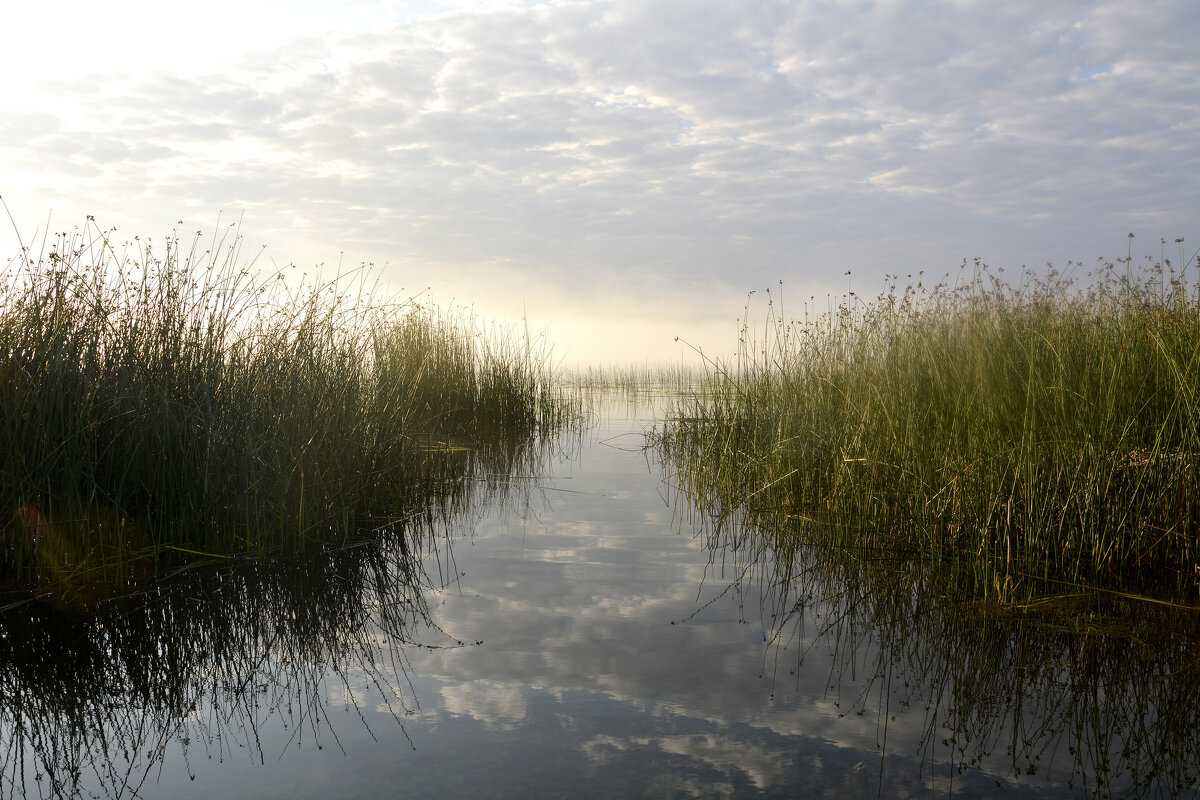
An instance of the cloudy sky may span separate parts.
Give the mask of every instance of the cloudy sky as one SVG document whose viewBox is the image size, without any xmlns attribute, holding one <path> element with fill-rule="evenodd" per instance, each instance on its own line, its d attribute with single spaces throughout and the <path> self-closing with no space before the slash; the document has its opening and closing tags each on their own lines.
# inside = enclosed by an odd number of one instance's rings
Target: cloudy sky
<svg viewBox="0 0 1200 800">
<path fill-rule="evenodd" d="M 563 363 L 677 360 L 685 352 L 676 335 L 713 356 L 732 352 L 747 293 L 784 283 L 786 309 L 799 315 L 809 297 L 821 309 L 847 289 L 847 269 L 859 294 L 875 295 L 886 273 L 948 272 L 972 256 L 1009 268 L 1124 256 L 1133 231 L 1136 256 L 1159 255 L 1161 238 L 1200 242 L 1200 53 L 1200 8 L 1191 0 L 981 2 L 921 0 L 479 2 L 217 0 L 194 6 L 116 0 L 100 3 L 50 2 L 6 6 L 0 89 L 0 191 L 23 235 L 82 227 L 88 214 L 120 236 L 164 237 L 182 219 L 185 233 L 241 219 L 248 255 L 267 245 L 259 264 L 350 265 L 371 261 L 391 291 L 424 295 L 498 320 L 528 319 L 535 330 L 546 329 Z M 17 251 L 16 235 L 5 219 L 0 234 L 5 260 Z"/>
</svg>

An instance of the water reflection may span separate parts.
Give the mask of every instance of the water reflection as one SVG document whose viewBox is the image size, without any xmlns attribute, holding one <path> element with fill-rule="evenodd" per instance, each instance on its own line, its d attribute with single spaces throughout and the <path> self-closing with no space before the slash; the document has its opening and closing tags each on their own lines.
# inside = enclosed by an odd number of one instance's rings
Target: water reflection
<svg viewBox="0 0 1200 800">
<path fill-rule="evenodd" d="M 1048 598 L 1031 607 L 1011 608 L 975 602 L 940 565 L 878 553 L 834 549 L 814 543 L 811 530 L 781 531 L 775 519 L 745 520 L 735 510 L 715 507 L 690 497 L 701 543 L 716 564 L 737 576 L 727 585 L 743 607 L 756 609 L 764 634 L 764 668 L 777 696 L 812 693 L 814 675 L 828 676 L 823 698 L 831 699 L 841 719 L 858 717 L 866 724 L 839 728 L 841 742 L 880 753 L 875 794 L 890 797 L 888 760 L 918 759 L 931 785 L 951 792 L 967 778 L 990 777 L 995 795 L 1002 790 L 1128 797 L 1194 795 L 1200 772 L 1200 613 L 1137 597 L 1083 592 Z"/>
<path fill-rule="evenodd" d="M 6 616 L 0 647 L 0 718 L 6 782 L 20 793 L 72 796 L 86 789 L 112 796 L 136 795 L 169 752 L 185 761 L 228 758 L 242 750 L 260 763 L 268 757 L 263 744 L 266 731 L 311 739 L 318 748 L 336 741 L 323 706 L 331 683 L 352 691 L 350 671 L 360 671 L 375 682 L 389 711 L 399 720 L 412 713 L 412 701 L 402 681 L 405 645 L 456 646 L 454 640 L 428 638 L 422 597 L 400 539 L 389 537 L 298 559 L 240 563 L 217 569 L 195 569 L 126 607 L 108 605 L 91 617 L 78 616 L 39 602 Z"/>
<path fill-rule="evenodd" d="M 438 469 L 442 478 L 435 502 L 426 497 L 407 518 L 371 521 L 359 538 L 286 556 L 222 559 L 192 564 L 158 582 L 152 590 L 87 605 L 63 604 L 50 595 L 11 603 L 0 618 L 0 789 L 4 796 L 145 796 L 149 793 L 181 794 L 180 781 L 194 781 L 201 770 L 227 772 L 220 791 L 237 791 L 234 764 L 272 765 L 295 750 L 346 752 L 342 740 L 347 727 L 336 711 L 352 712 L 352 737 L 375 737 L 383 725 L 412 748 L 406 727 L 421 711 L 410 679 L 409 652 L 473 647 L 449 634 L 430 619 L 427 593 L 456 579 L 453 545 L 446 532 L 488 509 L 526 502 L 527 476 L 543 469 L 552 452 L 547 441 L 535 447 L 525 442 L 508 450 L 446 449 Z"/>
<path fill-rule="evenodd" d="M 1197 625 L 1191 613 L 1089 596 L 1017 615 L 959 600 L 932 565 L 789 544 L 764 523 L 681 495 L 660 455 L 642 446 L 653 408 L 610 403 L 598 424 L 561 461 L 515 462 L 467 484 L 475 487 L 444 509 L 352 544 L 293 560 L 226 563 L 183 573 L 150 594 L 85 615 L 41 605 L 5 616 L 0 644 L 0 745 L 4 795 L 199 796 L 461 796 L 682 797 L 1151 796 L 1193 793 L 1198 753 Z"/>
</svg>

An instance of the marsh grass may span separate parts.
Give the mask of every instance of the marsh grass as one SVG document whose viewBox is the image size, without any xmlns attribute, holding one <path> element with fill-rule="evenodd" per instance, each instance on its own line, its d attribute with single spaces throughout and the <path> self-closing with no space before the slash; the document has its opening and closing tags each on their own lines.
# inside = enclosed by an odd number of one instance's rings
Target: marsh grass
<svg viewBox="0 0 1200 800">
<path fill-rule="evenodd" d="M 764 674 L 782 695 L 797 676 L 828 666 L 827 698 L 842 716 L 873 722 L 881 754 L 921 759 L 930 781 L 945 781 L 975 766 L 1012 784 L 1068 786 L 1084 797 L 1190 797 L 1197 785 L 1195 765 L 1200 757 L 1200 687 L 1194 675 L 1200 660 L 1200 618 L 1192 611 L 1106 593 L 1043 597 L 1040 603 L 1017 610 L 991 601 L 966 601 L 945 569 L 910 559 L 804 542 L 781 531 L 773 513 L 749 516 L 731 509 L 726 513 L 704 514 L 696 537 L 725 576 L 734 576 L 739 607 L 764 624 Z M 895 718 L 925 715 L 919 743 L 911 738 L 912 726 Z M 899 751 L 889 743 L 889 726 L 899 732 Z"/>
<path fill-rule="evenodd" d="M 591 419 L 599 419 L 611 413 L 623 414 L 632 418 L 659 417 L 664 410 L 678 403 L 679 398 L 693 396 L 696 387 L 707 378 L 702 365 L 679 363 L 641 364 L 595 366 L 565 372 L 562 378 L 564 385 L 570 388 L 589 411 Z M 623 404 L 625 408 L 617 410 Z"/>
<path fill-rule="evenodd" d="M 471 470 L 507 469 L 519 449 L 578 414 L 555 383 L 544 341 L 411 301 L 383 301 L 359 274 L 324 281 L 239 265 L 241 243 L 235 232 L 204 251 L 199 236 L 188 246 L 173 235 L 157 250 L 137 238 L 119 247 L 90 221 L 84 231 L 59 236 L 36 257 L 26 248 L 4 269 L 0 319 L 0 507 L 6 520 L 4 555 L 10 572 L 39 584 L 82 572 L 127 576 L 137 562 L 157 568 L 163 560 L 260 552 L 347 538 L 444 501 Z M 70 543 L 57 548 L 22 522 L 21 508 L 44 514 L 50 536 Z"/>
<path fill-rule="evenodd" d="M 410 542 L 435 543 L 427 524 L 419 523 L 343 546 L 321 546 L 271 559 L 240 559 L 187 571 L 161 583 L 157 592 L 123 603 L 105 604 L 92 620 L 37 602 L 5 618 L 6 637 L 0 637 L 0 748 L 6 796 L 136 795 L 170 761 L 183 762 L 191 772 L 207 760 L 281 759 L 293 747 L 340 747 L 344 726 L 366 721 L 372 710 L 390 713 L 399 729 L 419 706 L 408 681 L 407 662 L 411 648 L 465 647 L 431 621 L 424 593 L 432 584 Z M 282 751 L 270 752 L 267 742 L 290 730 L 294 735 Z M 369 708 L 357 704 L 365 685 L 377 693 Z M 344 698 L 335 710 L 329 696 Z"/>
<path fill-rule="evenodd" d="M 1194 599 L 1200 563 L 1200 295 L 1168 259 L 1136 269 L 1127 259 L 1101 265 L 1078 283 L 1052 270 L 1042 277 L 1026 271 L 1014 284 L 979 262 L 965 263 L 960 281 L 898 288 L 895 278 L 877 299 L 865 303 L 849 290 L 840 306 L 819 315 L 808 306 L 802 319 L 788 319 L 778 296 L 771 298 L 761 330 L 744 324 L 738 358 L 711 366 L 712 383 L 693 400 L 681 403 L 660 437 L 685 483 L 717 504 L 743 504 L 801 524 L 804 534 L 838 545 L 916 554 L 958 566 L 976 590 L 994 598 L 1019 601 L 1033 582 L 1179 591 Z"/>
<path fill-rule="evenodd" d="M 609 395 L 616 394 L 633 398 L 650 395 L 664 396 L 686 394 L 691 395 L 695 387 L 707 379 L 707 373 L 702 365 L 683 363 L 650 364 L 613 365 L 602 367 L 590 367 L 569 372 L 563 377 L 568 383 L 585 391 Z"/>
</svg>

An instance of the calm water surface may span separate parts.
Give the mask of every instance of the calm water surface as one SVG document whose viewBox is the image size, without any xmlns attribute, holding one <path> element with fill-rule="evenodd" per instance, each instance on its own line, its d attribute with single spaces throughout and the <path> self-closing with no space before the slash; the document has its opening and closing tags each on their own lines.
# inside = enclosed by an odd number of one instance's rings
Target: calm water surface
<svg viewBox="0 0 1200 800">
<path fill-rule="evenodd" d="M 980 615 L 922 587 L 920 573 L 855 557 L 834 561 L 793 557 L 784 565 L 733 517 L 691 509 L 642 437 L 655 408 L 613 401 L 579 443 L 569 442 L 544 476 L 521 482 L 508 498 L 437 534 L 418 554 L 421 577 L 386 575 L 398 561 L 380 560 L 365 569 L 351 552 L 308 566 L 276 569 L 268 588 L 228 575 L 170 589 L 183 596 L 152 602 L 98 636 L 91 621 L 47 616 L 5 624 L 2 796 L 199 797 L 822 797 L 1190 796 L 1196 759 L 1195 674 L 1170 667 L 1178 652 L 1122 673 L 1121 641 L 1069 625 L 1023 633 L 1023 626 Z M 214 625 L 188 616 L 191 607 L 229 615 Z"/>
</svg>

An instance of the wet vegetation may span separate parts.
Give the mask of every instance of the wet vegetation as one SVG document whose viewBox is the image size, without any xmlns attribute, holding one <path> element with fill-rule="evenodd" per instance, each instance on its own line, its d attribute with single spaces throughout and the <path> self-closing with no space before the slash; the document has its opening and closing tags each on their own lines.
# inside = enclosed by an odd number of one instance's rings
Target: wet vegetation
<svg viewBox="0 0 1200 800">
<path fill-rule="evenodd" d="M 110 234 L 90 227 L 8 262 L 0 314 L 0 758 L 4 796 L 137 796 L 167 764 L 245 754 L 264 762 L 265 731 L 298 731 L 318 746 L 340 746 L 326 703 L 367 696 L 402 727 L 416 708 L 405 650 L 469 646 L 435 624 L 425 598 L 458 579 L 450 530 L 546 471 L 552 438 L 608 403 L 669 405 L 668 419 L 649 436 L 714 565 L 719 563 L 743 614 L 757 602 L 764 633 L 763 673 L 781 696 L 813 659 L 831 664 L 827 692 L 845 716 L 873 718 L 881 760 L 873 791 L 885 796 L 891 758 L 919 759 L 933 791 L 953 790 L 960 774 L 1008 789 L 1135 797 L 1173 796 L 1200 791 L 1200 616 L 1200 290 L 1173 262 L 1103 264 L 1079 283 L 1053 272 L 1009 282 L 980 263 L 966 264 L 960 281 L 890 287 L 870 303 L 848 290 L 841 306 L 793 320 L 773 295 L 763 327 L 743 326 L 739 357 L 707 368 L 626 368 L 555 374 L 544 342 L 411 301 L 385 302 L 361 278 L 324 281 L 239 265 L 241 241 L 114 245 Z M 924 714 L 919 742 L 889 745 L 890 724 Z"/>
<path fill-rule="evenodd" d="M 701 521 L 703 544 L 733 576 L 736 593 L 759 599 L 767 644 L 763 664 L 781 692 L 816 653 L 831 662 L 828 691 L 845 713 L 873 719 L 882 760 L 874 792 L 887 795 L 888 757 L 912 757 L 908 750 L 888 751 L 888 730 L 898 714 L 925 714 L 918 754 L 933 786 L 949 791 L 968 774 L 995 775 L 997 789 L 1022 785 L 1102 797 L 1192 796 L 1200 786 L 1200 701 L 1194 676 L 1200 661 L 1198 601 L 1200 506 L 1200 293 L 1181 251 L 1179 261 L 1103 263 L 1077 285 L 1069 275 L 1023 273 L 1014 284 L 981 263 L 965 263 L 959 281 L 890 287 L 869 303 L 848 288 L 841 304 L 820 315 L 807 303 L 799 320 L 788 317 L 780 296 L 770 298 L 763 326 L 743 325 L 738 358 L 709 364 L 709 376 L 653 436 L 677 485 Z"/>
<path fill-rule="evenodd" d="M 641 365 L 592 367 L 567 373 L 564 378 L 569 384 L 589 393 L 608 396 L 619 394 L 631 397 L 650 396 L 691 395 L 696 387 L 706 380 L 707 375 L 702 366 L 681 363 L 670 365 Z"/>
<path fill-rule="evenodd" d="M 930 787 L 948 795 L 982 773 L 997 788 L 1055 792 L 1059 796 L 1118 797 L 1192 797 L 1200 786 L 1200 683 L 1200 619 L 1194 611 L 1103 593 L 1061 595 L 1015 609 L 969 598 L 970 587 L 956 586 L 953 570 L 890 554 L 803 544 L 800 531 L 783 529 L 770 509 L 748 517 L 735 509 L 718 510 L 694 494 L 684 494 L 699 522 L 698 541 L 734 580 L 731 585 L 747 615 L 764 624 L 764 672 L 778 696 L 785 696 L 811 661 L 829 664 L 827 693 L 844 717 L 865 719 L 881 757 L 871 794 L 886 797 L 892 760 L 918 758 Z M 917 740 L 898 736 L 896 719 L 914 715 L 925 718 Z"/>
<path fill-rule="evenodd" d="M 440 513 L 346 545 L 322 545 L 268 559 L 239 559 L 184 571 L 137 598 L 103 604 L 89 617 L 40 600 L 6 613 L 0 645 L 0 750 L 4 796 L 140 796 L 154 787 L 166 762 L 186 764 L 189 773 L 205 762 L 250 759 L 258 764 L 284 755 L 273 748 L 339 747 L 339 726 L 327 709 L 331 698 L 371 698 L 372 708 L 386 708 L 400 728 L 418 706 L 406 679 L 406 652 L 414 648 L 467 646 L 431 625 L 423 591 L 445 578 L 426 570 L 431 550 L 442 545 L 430 531 L 448 518 Z M 461 495 L 452 503 L 460 514 L 470 503 Z"/>
<path fill-rule="evenodd" d="M 1 553 L 10 604 L 39 593 L 76 605 L 152 580 L 187 562 L 344 542 L 444 503 L 468 473 L 506 472 L 525 445 L 579 417 L 579 406 L 557 386 L 543 341 L 410 301 L 381 302 L 368 284 L 343 275 L 330 282 L 242 265 L 236 231 L 204 250 L 199 233 L 189 246 L 175 236 L 156 249 L 136 238 L 120 246 L 90 222 L 89 227 L 20 253 L 4 269 L 0 324 L 0 508 L 5 510 Z"/>
<path fill-rule="evenodd" d="M 956 581 L 974 596 L 1013 604 L 1087 585 L 1195 605 L 1200 558 L 1200 291 L 1169 259 L 1135 269 L 1130 259 L 1102 265 L 1079 284 L 1052 270 L 1042 278 L 1026 271 L 1014 284 L 981 263 L 965 263 L 960 281 L 927 287 L 920 280 L 863 303 L 849 289 L 841 306 L 821 315 L 806 305 L 802 319 L 788 318 L 780 297 L 772 297 L 761 331 L 746 323 L 737 359 L 711 364 L 710 381 L 695 399 L 682 402 L 660 436 L 685 484 L 712 505 L 772 512 L 806 541 L 873 552 L 918 555 L 930 563 L 953 565 Z"/>
</svg>

